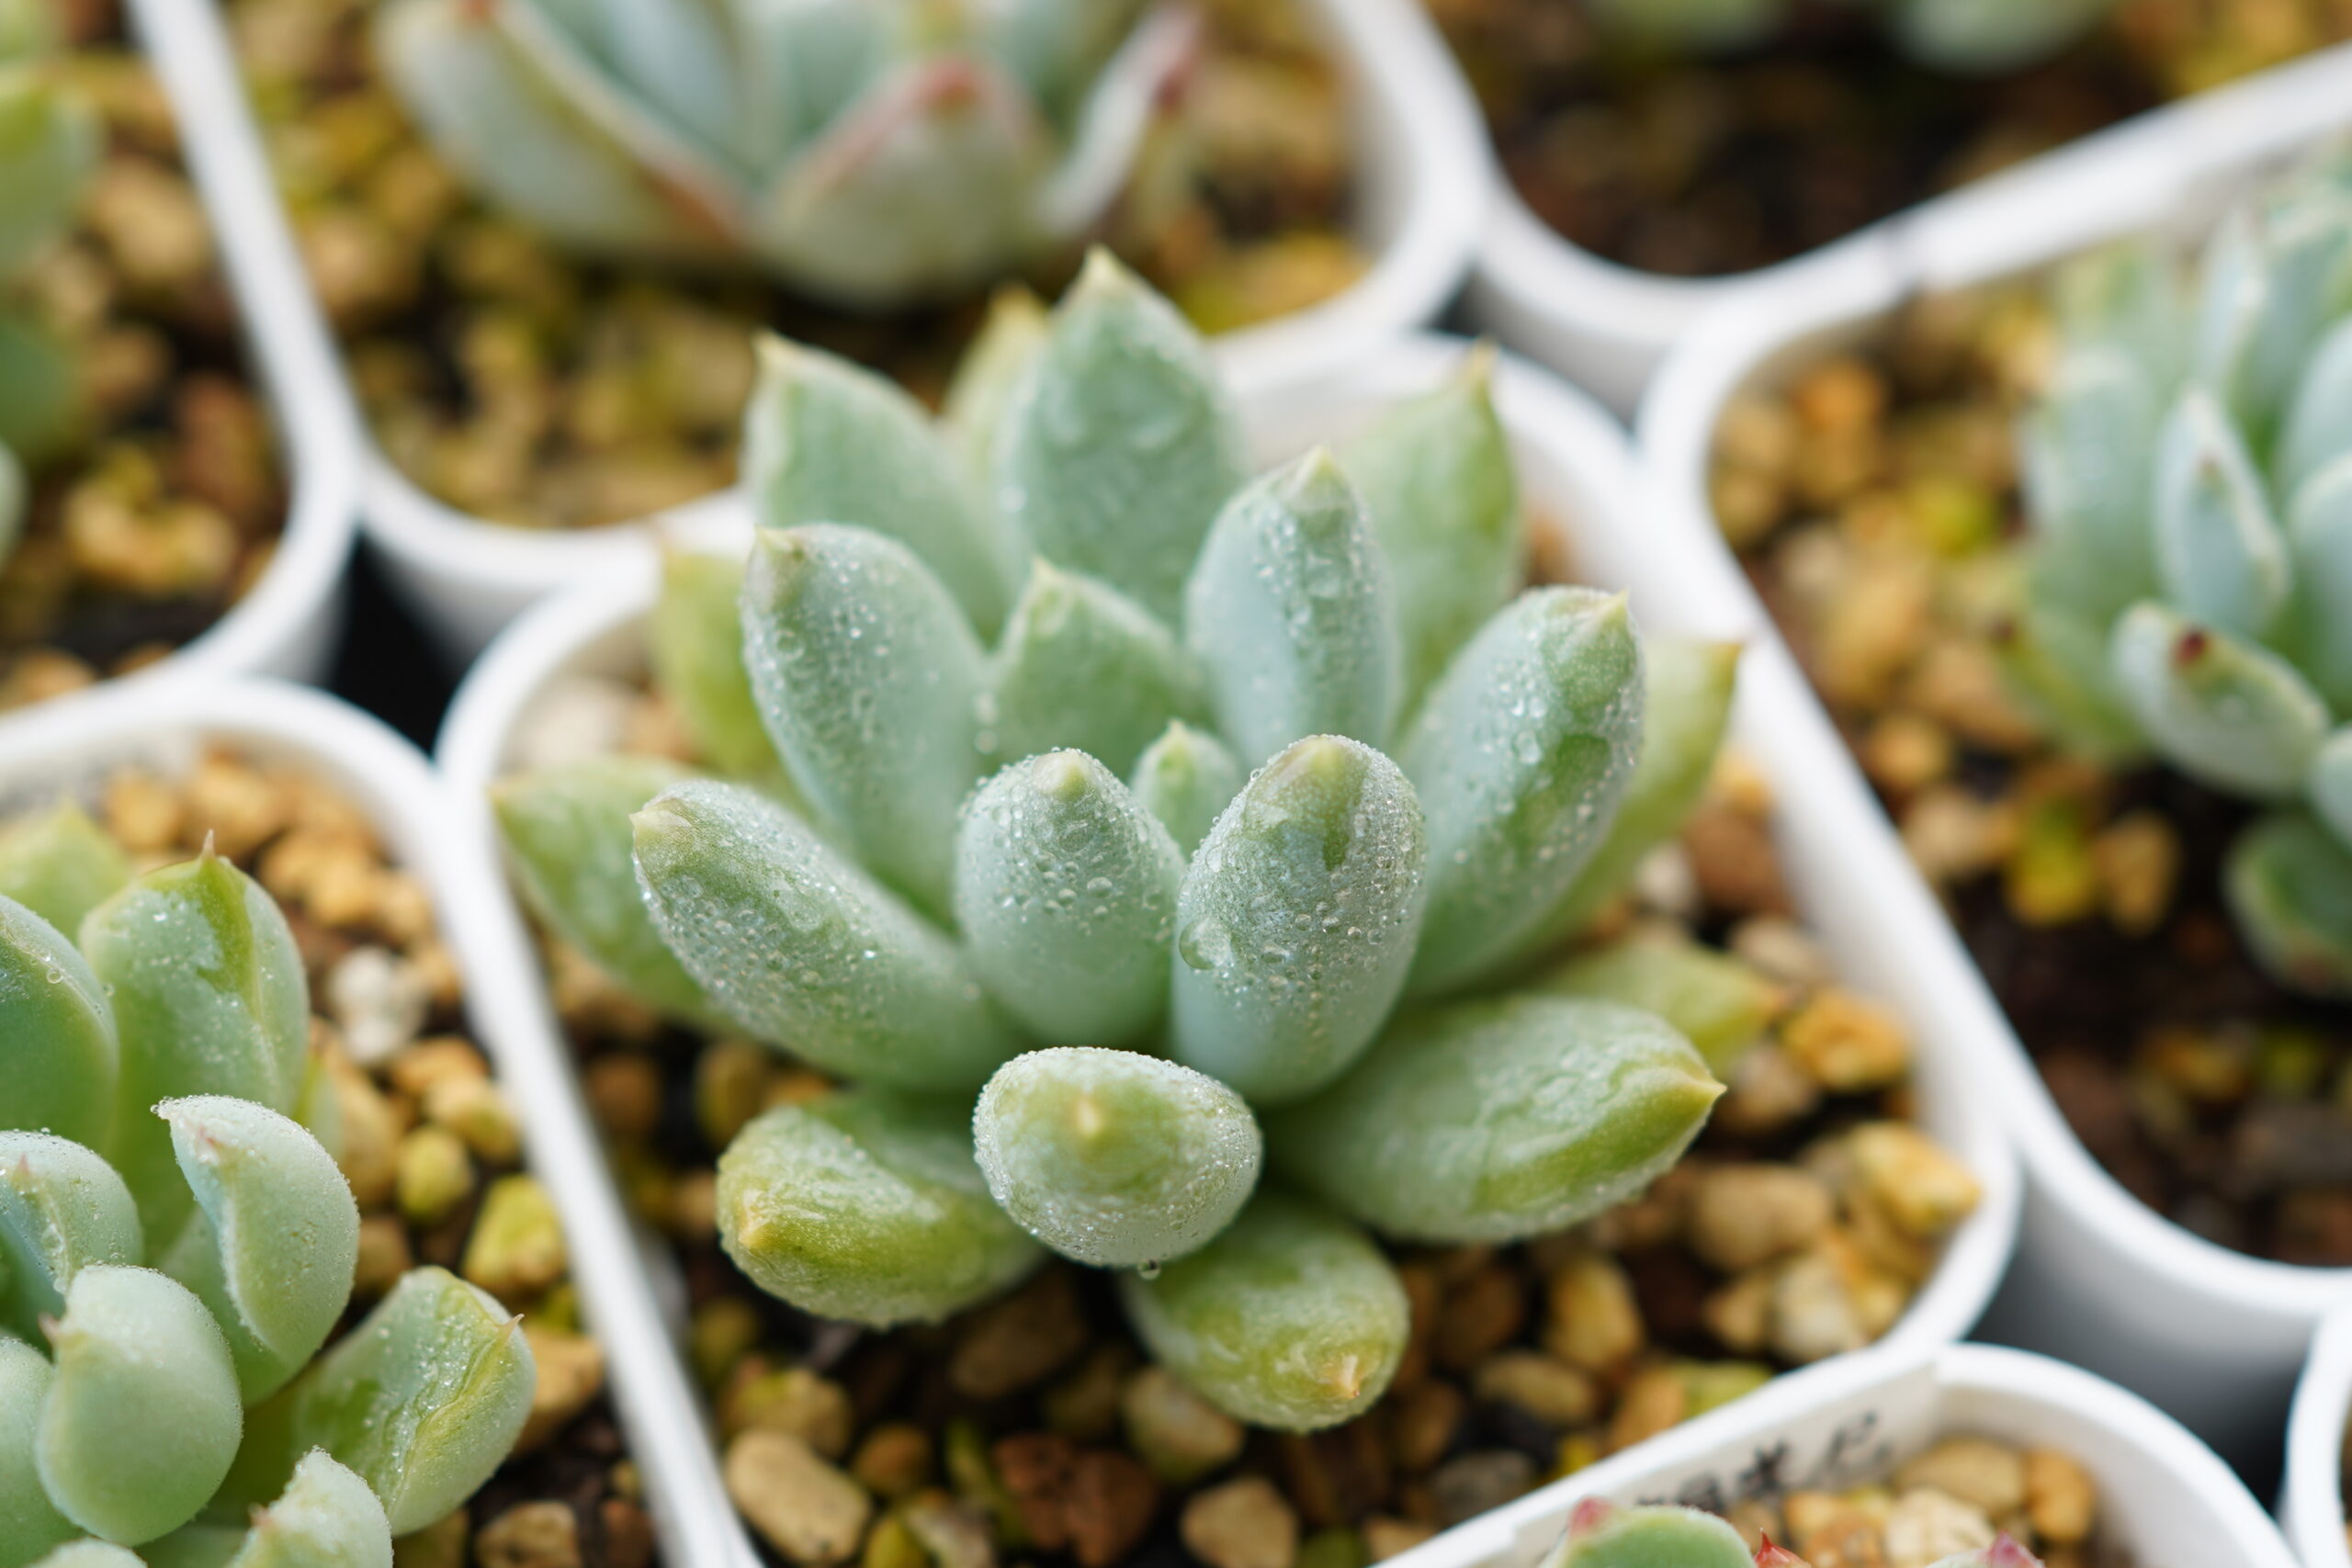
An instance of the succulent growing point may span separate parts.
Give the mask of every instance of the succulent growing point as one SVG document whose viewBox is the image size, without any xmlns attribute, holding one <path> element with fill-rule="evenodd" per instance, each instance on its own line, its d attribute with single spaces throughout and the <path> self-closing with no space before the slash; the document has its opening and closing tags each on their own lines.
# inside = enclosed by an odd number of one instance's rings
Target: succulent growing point
<svg viewBox="0 0 2352 1568">
<path fill-rule="evenodd" d="M 119 854 L 102 854 L 76 809 L 33 818 L 0 847 L 0 886 L 41 896 L 44 908 L 79 916 L 80 943 L 7 892 L 0 898 L 0 1568 L 44 1560 L 104 1563 L 138 1546 L 155 1562 L 389 1564 L 390 1537 L 435 1520 L 478 1488 L 511 1447 L 529 1409 L 534 1368 L 516 1325 L 482 1292 L 437 1269 L 413 1269 L 355 1331 L 327 1347 L 352 1292 L 360 1233 L 358 1204 L 321 1131 L 302 1125 L 310 1011 L 303 969 L 284 916 L 255 883 L 213 853 L 133 877 Z"/>
<path fill-rule="evenodd" d="M 2320 994 L 2352 994 L 2352 168 L 2332 163 L 2289 177 L 2223 223 L 2208 244 L 2193 284 L 2152 245 L 2098 254 L 2078 263 L 2057 285 L 2060 356 L 2018 434 L 2033 535 L 2020 610 L 2007 654 L 2015 683 L 2062 741 L 2109 761 L 2151 754 L 2199 784 L 2266 807 L 2227 852 L 2222 888 L 2248 949 L 2282 985 Z"/>
<path fill-rule="evenodd" d="M 1811 1568 L 1806 1560 L 1765 1538 L 1752 1554 L 1737 1529 L 1721 1517 L 1696 1509 L 1664 1506 L 1621 1506 L 1601 1498 L 1586 1498 L 1574 1506 L 1562 1540 L 1544 1563 L 1544 1568 Z M 2041 1568 L 2040 1562 L 2006 1534 L 1986 1547 L 1942 1557 L 1928 1568 Z"/>
<path fill-rule="evenodd" d="M 766 520 L 741 583 L 741 678 L 680 602 L 717 574 L 668 572 L 656 660 L 695 673 L 678 699 L 720 777 L 676 779 L 666 763 L 591 762 L 504 780 L 496 805 L 522 885 L 553 930 L 645 1000 L 684 1019 L 716 1015 L 852 1086 L 756 1118 L 718 1161 L 720 1239 L 750 1279 L 810 1313 L 876 1325 L 944 1317 L 1010 1287 L 1051 1252 L 1114 1269 L 1136 1334 L 1166 1368 L 1241 1419 L 1295 1429 L 1343 1421 L 1381 1396 L 1403 1351 L 1410 1313 L 1375 1233 L 1412 1242 L 1509 1241 L 1562 1228 L 1641 1190 L 1689 1146 L 1722 1088 L 1677 1027 L 1611 993 L 1513 983 L 1599 909 L 1691 807 L 1724 729 L 1734 668 L 1724 649 L 1643 645 L 1623 597 L 1577 588 L 1516 592 L 1521 537 L 1510 452 L 1487 397 L 1488 354 L 1336 454 L 1317 449 L 1252 480 L 1240 429 L 1196 339 L 1165 302 L 1100 254 L 1053 314 L 1009 303 L 955 385 L 944 430 L 877 378 L 806 348 L 770 351 L 749 416 L 750 486 Z M 1721 1029 L 1729 1010 L 1697 981 L 1650 987 Z"/>
<path fill-rule="evenodd" d="M 1121 193 L 1159 95 L 1193 52 L 1193 19 L 1181 9 L 1147 12 L 1145 0 L 928 5 L 910 0 L 781 6 L 705 0 L 401 0 L 379 11 L 373 41 L 388 78 L 439 154 L 483 197 L 563 243 L 594 254 L 692 262 L 740 255 L 802 290 L 858 306 L 891 306 L 979 286 L 1085 232 Z"/>
<path fill-rule="evenodd" d="M 2034 4 L 2032 0 L 1876 0 L 1884 30 L 1897 50 L 1921 65 L 1959 75 L 1992 75 L 2035 66 L 2079 39 L 2111 8 L 2114 0 L 2058 0 L 2053 4 Z M 1786 26 L 1793 7 L 1785 0 L 1589 0 L 1603 24 L 1630 35 L 1689 50 L 1731 50 L 1752 44 Z"/>
</svg>

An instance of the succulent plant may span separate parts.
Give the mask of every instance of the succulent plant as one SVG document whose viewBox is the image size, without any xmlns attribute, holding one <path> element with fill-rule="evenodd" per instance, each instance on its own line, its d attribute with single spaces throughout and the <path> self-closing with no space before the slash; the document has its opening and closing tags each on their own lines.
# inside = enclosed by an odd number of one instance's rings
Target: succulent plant
<svg viewBox="0 0 2352 1568">
<path fill-rule="evenodd" d="M 855 306 L 893 306 L 981 286 L 1086 231 L 1121 193 L 1159 95 L 1193 51 L 1193 18 L 1179 8 L 1146 13 L 1145 0 L 819 0 L 783 6 L 721 0 L 401 0 L 380 11 L 374 42 L 388 78 L 440 155 L 483 197 L 560 243 L 596 254 L 687 262 L 746 256 L 786 285 Z"/>
<path fill-rule="evenodd" d="M 2114 0 L 2059 0 L 2048 5 L 2030 0 L 1876 0 L 1885 32 L 1902 53 L 1928 68 L 1965 75 L 1995 74 L 2032 67 L 2075 42 L 2109 11 Z M 1633 37 L 1687 51 L 1736 50 L 1768 37 L 1787 24 L 1795 7 L 1786 0 L 1587 0 L 1604 25 Z"/>
<path fill-rule="evenodd" d="M 533 1396 L 532 1358 L 515 1323 L 487 1295 L 437 1268 L 406 1273 L 359 1324 L 328 1346 L 351 1294 L 360 1223 L 315 1086 L 305 973 L 286 919 L 258 886 L 215 854 L 134 876 L 77 809 L 64 807 L 23 824 L 0 843 L 0 1568 L 19 1568 L 56 1548 L 62 1562 L 125 1561 L 119 1549 L 138 1546 L 153 1563 L 390 1563 L 391 1537 L 434 1522 L 474 1492 L 515 1441 Z M 78 944 L 29 904 L 78 923 Z"/>
<path fill-rule="evenodd" d="M 2293 175 L 2226 220 L 2207 245 L 2194 283 L 2152 244 L 2086 257 L 2057 282 L 2060 347 L 2046 387 L 2018 433 L 2032 532 L 2020 610 L 2006 656 L 2016 683 L 2063 742 L 2113 762 L 2151 755 L 2204 786 L 2265 807 L 2228 850 L 2222 888 L 2250 952 L 2283 985 L 2320 994 L 2352 994 L 2352 164 L 2338 161 Z"/>
<path fill-rule="evenodd" d="M 1574 1507 L 1562 1540 L 1544 1563 L 1544 1568 L 1810 1568 L 1804 1559 L 1765 1539 L 1752 1553 L 1736 1529 L 1719 1516 L 1694 1509 L 1664 1506 L 1619 1506 L 1604 1499 L 1587 1498 Z M 1928 1568 L 2042 1568 L 2038 1560 L 2005 1534 L 1988 1547 L 1943 1557 Z"/>
<path fill-rule="evenodd" d="M 718 1019 L 855 1086 L 754 1119 L 718 1161 L 720 1238 L 753 1281 L 808 1312 L 874 1325 L 940 1318 L 1010 1287 L 1051 1251 L 1122 1273 L 1127 1315 L 1154 1356 L 1218 1405 L 1251 1423 L 1306 1429 L 1348 1418 L 1385 1390 L 1408 1328 L 1404 1292 L 1369 1230 L 1408 1241 L 1508 1241 L 1568 1226 L 1636 1192 L 1681 1156 L 1721 1090 L 1688 1039 L 1657 1016 L 1598 995 L 1513 987 L 1679 827 L 1719 745 L 1734 671 L 1727 649 L 1642 642 L 1621 594 L 1519 586 L 1521 505 L 1482 352 L 1453 383 L 1392 412 L 1339 456 L 1320 449 L 1251 479 L 1241 432 L 1196 338 L 1167 304 L 1099 253 L 1055 313 L 1013 305 L 985 332 L 937 426 L 896 387 L 833 357 L 771 342 L 747 423 L 747 479 L 763 517 L 731 626 L 709 611 L 712 567 L 672 568 L 654 623 L 667 699 L 729 777 L 680 777 L 673 763 L 616 758 L 502 780 L 493 800 L 524 891 L 546 924 L 643 998 L 689 1020 Z"/>
</svg>

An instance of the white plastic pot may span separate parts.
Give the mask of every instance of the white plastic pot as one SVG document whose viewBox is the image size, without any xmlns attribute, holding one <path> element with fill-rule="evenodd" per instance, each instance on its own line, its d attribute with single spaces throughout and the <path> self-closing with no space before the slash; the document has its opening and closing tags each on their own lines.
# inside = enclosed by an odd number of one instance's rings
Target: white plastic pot
<svg viewBox="0 0 2352 1568">
<path fill-rule="evenodd" d="M 298 259 L 257 148 L 242 119 L 220 111 L 235 103 L 235 85 L 204 7 L 168 0 L 131 0 L 130 17 L 137 41 L 170 96 L 187 163 L 204 207 L 242 331 L 246 361 L 270 416 L 288 485 L 289 507 L 275 555 L 257 584 L 208 629 L 158 662 L 91 689 L 0 716 L 0 755 L 14 751 L 17 728 L 34 716 L 121 687 L 143 687 L 182 678 L 256 673 L 314 681 L 327 667 L 340 618 L 342 576 L 351 547 L 359 473 L 356 431 L 344 412 L 340 372 L 322 321 L 311 307 Z"/>
<path fill-rule="evenodd" d="M 2144 1206 L 2095 1162 L 2064 1122 L 2032 1063 L 1778 635 L 1751 656 L 1747 678 L 1785 694 L 1783 743 L 1795 766 L 1846 829 L 1845 857 L 1873 919 L 1904 947 L 1928 1007 L 1966 1042 L 2019 1147 L 2030 1179 L 2018 1261 L 1986 1333 L 2090 1367 L 2149 1396 L 2233 1456 L 2276 1444 L 2279 1414 L 2319 1315 L 2352 1292 L 2352 1270 L 2298 1268 L 2242 1255 L 2198 1237 Z M 2267 171 L 2302 149 L 2318 117 L 2299 88 L 2336 76 L 2346 61 L 2332 56 L 2301 66 L 2274 120 L 2238 113 L 2271 102 L 2261 96 L 2192 100 L 2098 148 L 2079 147 L 2043 166 L 2044 181 L 1970 191 L 1904 229 L 1905 249 L 1859 253 L 1850 265 L 1793 274 L 1710 312 L 1665 367 L 1645 400 L 1639 427 L 1652 526 L 1693 581 L 1767 618 L 1713 521 L 1706 482 L 1713 432 L 1728 400 L 1879 330 L 1914 293 L 1977 285 L 2045 265 L 2089 243 L 2153 229 L 2191 240 Z M 2329 124 L 2352 123 L 2352 79 L 2344 79 Z M 2191 124 L 2211 128 L 2199 139 L 2173 133 Z"/>
<path fill-rule="evenodd" d="M 1351 96 L 1357 185 L 1357 237 L 1373 260 L 1365 275 L 1346 291 L 1314 307 L 1221 337 L 1215 345 L 1229 377 L 1243 386 L 1340 365 L 1401 333 L 1429 323 L 1453 297 L 1468 270 L 1493 184 L 1491 158 L 1475 104 L 1417 0 L 1310 0 L 1306 7 L 1333 51 Z M 428 494 L 387 461 L 369 441 L 367 445 L 363 502 L 366 527 L 397 590 L 425 625 L 445 656 L 460 664 L 532 599 L 631 557 L 647 528 L 630 524 L 593 530 L 538 531 L 498 525 L 459 511 Z M 724 522 L 739 503 L 724 491 L 648 520 L 692 533 Z M 191 4 L 176 7 L 188 26 L 208 31 L 207 50 L 222 51 L 211 6 Z M 217 106 L 239 120 L 242 139 L 254 140 L 242 103 Z M 351 407 L 355 399 L 338 373 L 338 401 Z"/>
<path fill-rule="evenodd" d="M 132 762 L 167 777 L 186 773 L 209 744 L 229 744 L 260 760 L 293 764 L 313 773 L 360 806 L 398 864 L 422 880 L 461 977 L 473 1035 L 488 1051 L 524 1126 L 528 1163 L 553 1198 L 571 1245 L 572 1273 L 587 1319 L 606 1353 L 608 1389 L 638 1465 L 666 1562 L 683 1565 L 721 1562 L 709 1525 L 729 1508 L 686 1485 L 702 1478 L 700 1435 L 678 1442 L 676 1416 L 663 1405 L 674 1378 L 660 1321 L 632 1313 L 642 1287 L 637 1265 L 628 1252 L 597 1244 L 622 1223 L 572 1079 L 542 1051 L 514 1051 L 491 1019 L 492 978 L 500 968 L 533 967 L 536 954 L 500 946 L 511 922 L 482 919 L 486 908 L 503 905 L 504 892 L 448 825 L 451 815 L 443 784 L 418 750 L 373 717 L 325 694 L 273 680 L 234 680 L 109 689 L 81 703 L 48 705 L 28 715 L 0 758 L 0 818 L 71 793 L 89 802 L 112 769 Z"/>
<path fill-rule="evenodd" d="M 2077 217 L 2071 195 L 2088 189 L 2098 207 L 2169 189 L 2176 166 L 2207 160 L 2214 152 L 2282 137 L 2299 138 L 2340 121 L 2352 86 L 2352 46 L 2340 46 L 2108 128 L 1949 195 L 1931 198 L 1815 251 L 1754 272 L 1691 279 L 1645 272 L 1608 261 L 1572 243 L 1534 215 L 1506 179 L 1500 178 L 1467 297 L 1474 320 L 1510 345 L 1554 367 L 1622 411 L 1633 411 L 1655 370 L 1704 312 L 1724 301 L 1798 282 L 1829 291 L 1908 253 L 1920 231 L 1972 230 L 1993 246 L 2040 246 L 2070 230 Z"/>
<path fill-rule="evenodd" d="M 2011 1249 L 2018 1190 L 2013 1160 L 1968 1066 L 1971 1042 L 1938 1013 L 1871 912 L 1838 849 L 1842 828 L 1813 795 L 1779 744 L 1785 697 L 1744 688 L 1736 717 L 1737 739 L 1769 772 L 1781 793 L 1781 845 L 1799 903 L 1826 941 L 1845 978 L 1898 1008 L 1918 1032 L 1918 1093 L 1928 1130 L 1967 1162 L 1984 1186 L 1983 1201 L 1887 1342 L 1917 1350 L 1964 1335 L 1989 1300 Z M 1539 516 L 1567 534 L 1580 580 L 1630 588 L 1640 621 L 1651 630 L 1743 638 L 1756 631 L 1753 616 L 1721 596 L 1686 593 L 1677 561 L 1644 523 L 1623 434 L 1604 412 L 1542 371 L 1505 360 L 1497 378 L 1497 403 L 1515 446 L 1523 495 Z M 474 667 L 454 702 L 437 751 L 454 795 L 453 834 L 494 883 L 499 856 L 485 790 L 508 769 L 518 731 L 553 683 L 570 675 L 635 676 L 645 667 L 640 625 L 656 592 L 651 556 L 546 602 L 519 618 Z M 1394 401 L 1442 383 L 1468 346 L 1460 341 L 1426 336 L 1407 340 L 1346 373 L 1261 388 L 1244 402 L 1261 457 L 1270 460 L 1348 434 Z M 528 950 L 519 912 L 503 891 L 479 897 L 483 928 L 498 927 L 484 1017 L 508 1051 L 542 1057 L 550 1075 L 568 1072 L 571 1057 L 536 965 L 505 955 Z M 631 1318 L 653 1314 L 668 1283 L 661 1272 L 636 1282 Z M 620 1254 L 632 1247 L 608 1198 L 596 1205 L 617 1227 L 582 1244 Z M 665 1406 L 691 1411 L 694 1397 L 684 1364 L 673 1364 Z M 678 1441 L 713 1472 L 704 1490 L 719 1490 L 707 1445 L 683 1416 Z M 754 1561 L 740 1535 L 730 1564 Z M 741 551 L 749 535 L 707 542 Z"/>
<path fill-rule="evenodd" d="M 1892 1348 L 1865 1352 L 1791 1375 L 1748 1397 L 1582 1471 L 1390 1561 L 1397 1568 L 1532 1568 L 1557 1541 L 1576 1501 L 1598 1495 L 1623 1504 L 1670 1502 L 1710 1507 L 1799 1488 L 1840 1488 L 1870 1483 L 1943 1437 L 1964 1434 L 2064 1451 L 2085 1465 L 2097 1483 L 2103 1538 L 2129 1561 L 2156 1568 L 2295 1568 L 2280 1532 L 2229 1468 L 2194 1436 L 2132 1393 L 2074 1367 L 2009 1349 L 1961 1344 L 1921 1352 Z"/>
<path fill-rule="evenodd" d="M 2352 1423 L 2352 1297 L 2321 1325 L 2294 1398 L 2288 1427 L 2286 1468 L 2279 1515 L 2283 1527 L 2304 1568 L 2352 1568 L 2352 1547 L 2346 1540 L 2346 1506 L 2342 1467 L 2347 1425 Z"/>
</svg>

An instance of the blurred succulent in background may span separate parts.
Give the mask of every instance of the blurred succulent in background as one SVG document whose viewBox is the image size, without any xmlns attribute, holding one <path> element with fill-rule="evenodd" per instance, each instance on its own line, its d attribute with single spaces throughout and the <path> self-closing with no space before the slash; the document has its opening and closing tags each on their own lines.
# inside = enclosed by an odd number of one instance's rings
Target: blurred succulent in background
<svg viewBox="0 0 2352 1568">
<path fill-rule="evenodd" d="M 726 0 L 399 0 L 382 11 L 375 38 L 382 66 L 425 134 L 453 167 L 485 197 L 562 243 L 596 254 L 685 261 L 748 256 L 784 284 L 845 304 L 886 308 L 982 286 L 1091 228 L 1123 190 L 1158 97 L 1192 54 L 1195 19 L 1181 8 L 1146 12 L 1145 0 L 820 0 L 783 6 Z"/>
<path fill-rule="evenodd" d="M 667 603 L 653 621 L 657 679 L 704 750 L 742 781 L 685 777 L 670 763 L 614 758 L 504 780 L 495 805 L 525 891 L 545 921 L 642 998 L 688 1019 L 721 1019 L 855 1087 L 759 1116 L 718 1162 L 720 1237 L 752 1280 L 810 1313 L 876 1325 L 943 1317 L 1009 1287 L 1053 1251 L 1117 1269 L 1132 1324 L 1157 1359 L 1227 1412 L 1266 1427 L 1311 1429 L 1348 1418 L 1382 1393 L 1406 1342 L 1406 1295 L 1364 1227 L 1413 1242 L 1503 1241 L 1562 1229 L 1637 1192 L 1681 1156 L 1721 1089 L 1689 1041 L 1659 1017 L 1609 1000 L 1507 988 L 1675 831 L 1706 779 L 1727 713 L 1734 662 L 1721 648 L 1641 642 L 1621 594 L 1519 586 L 1523 520 L 1481 352 L 1453 384 L 1395 410 L 1338 455 L 1319 449 L 1252 480 L 1241 432 L 1198 339 L 1164 301 L 1099 252 L 1057 311 L 1002 307 L 953 388 L 944 430 L 892 384 L 831 356 L 771 341 L 747 423 L 747 479 L 765 524 L 740 585 L 740 622 Z M 672 571 L 664 601 L 712 602 L 714 567 Z"/>
<path fill-rule="evenodd" d="M 1695 1509 L 1662 1506 L 1618 1506 L 1603 1499 L 1587 1498 L 1573 1509 L 1563 1540 L 1545 1561 L 1543 1568 L 1811 1568 L 1806 1560 L 1766 1539 L 1752 1553 L 1737 1529 L 1721 1517 Z M 1990 1545 L 1939 1558 L 1928 1568 L 2042 1568 L 2038 1559 L 2005 1534 Z"/>
<path fill-rule="evenodd" d="M 351 1295 L 361 1218 L 334 1155 L 333 1098 L 310 1051 L 307 985 L 292 931 L 261 887 L 213 854 L 130 879 L 119 853 L 76 813 L 57 812 L 18 836 L 0 874 L 0 1566 L 17 1568 L 79 1537 L 147 1549 L 156 1562 L 390 1563 L 391 1537 L 434 1522 L 473 1494 L 513 1445 L 531 1405 L 534 1367 L 517 1325 L 484 1293 L 437 1268 L 407 1272 L 362 1322 L 327 1347 Z"/>
<path fill-rule="evenodd" d="M 1883 29 L 1905 54 L 1928 68 L 1965 75 L 1995 74 L 2035 66 L 2077 40 L 2111 9 L 2114 0 L 1861 0 L 1882 10 Z M 1770 36 L 1787 24 L 1794 8 L 1788 0 L 1587 0 L 1604 26 L 1632 38 L 1680 50 L 1711 51 L 1742 48 Z"/>
<path fill-rule="evenodd" d="M 2048 383 L 2018 436 L 2032 534 L 2021 613 L 2007 655 L 2016 683 L 2063 741 L 2119 762 L 2150 752 L 2200 784 L 2268 807 L 2232 845 L 2223 890 L 2252 953 L 2282 984 L 2316 993 L 2352 994 L 2352 164 L 2339 160 L 2290 177 L 2225 220 L 2208 245 L 2193 288 L 2165 253 L 2137 245 L 2086 258 L 2058 280 L 2061 344 Z"/>
</svg>

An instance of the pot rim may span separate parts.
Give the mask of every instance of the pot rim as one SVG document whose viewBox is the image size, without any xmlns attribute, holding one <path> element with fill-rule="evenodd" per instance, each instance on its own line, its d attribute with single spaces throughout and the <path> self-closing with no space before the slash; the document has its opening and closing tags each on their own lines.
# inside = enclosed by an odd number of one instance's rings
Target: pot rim
<svg viewBox="0 0 2352 1568">
<path fill-rule="evenodd" d="M 2305 1568 L 2352 1568 L 2352 1543 L 2347 1542 L 2346 1498 L 2343 1483 L 2343 1458 L 2348 1425 L 2352 1427 L 2352 1295 L 2348 1295 L 2319 1327 L 2290 1414 L 2279 1518 Z"/>
</svg>

